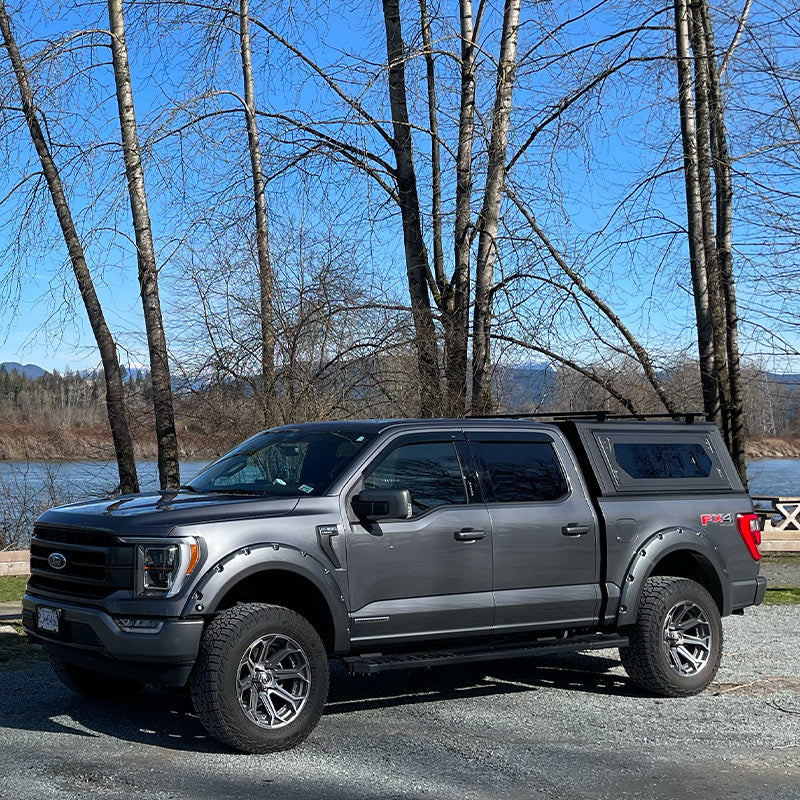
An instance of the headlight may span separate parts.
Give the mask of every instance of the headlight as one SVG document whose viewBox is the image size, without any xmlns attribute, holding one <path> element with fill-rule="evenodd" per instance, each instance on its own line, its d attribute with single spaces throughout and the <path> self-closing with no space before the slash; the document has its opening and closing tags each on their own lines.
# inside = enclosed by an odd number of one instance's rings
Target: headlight
<svg viewBox="0 0 800 800">
<path fill-rule="evenodd" d="M 177 594 L 197 565 L 199 558 L 199 544 L 192 536 L 155 543 L 139 543 L 137 549 L 137 595 L 171 597 Z"/>
</svg>

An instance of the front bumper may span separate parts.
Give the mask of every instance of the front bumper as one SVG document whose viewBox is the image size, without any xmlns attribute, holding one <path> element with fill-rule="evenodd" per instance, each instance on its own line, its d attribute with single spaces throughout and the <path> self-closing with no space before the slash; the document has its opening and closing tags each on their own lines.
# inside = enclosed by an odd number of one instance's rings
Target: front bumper
<svg viewBox="0 0 800 800">
<path fill-rule="evenodd" d="M 26 594 L 23 599 L 23 628 L 28 635 L 68 662 L 102 672 L 136 678 L 145 682 L 180 685 L 186 681 L 196 658 L 203 630 L 203 619 L 166 619 L 159 633 L 129 633 L 121 630 L 110 615 L 101 609 Z M 36 608 L 40 605 L 61 610 L 60 633 L 54 634 L 38 630 L 36 624 Z"/>
</svg>

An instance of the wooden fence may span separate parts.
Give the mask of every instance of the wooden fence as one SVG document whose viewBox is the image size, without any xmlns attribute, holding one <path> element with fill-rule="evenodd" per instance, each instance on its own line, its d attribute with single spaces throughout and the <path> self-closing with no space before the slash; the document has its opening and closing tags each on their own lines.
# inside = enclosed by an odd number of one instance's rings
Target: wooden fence
<svg viewBox="0 0 800 800">
<path fill-rule="evenodd" d="M 761 518 L 762 542 L 760 549 L 762 553 L 777 552 L 800 552 L 800 497 L 775 497 L 753 496 L 757 512 Z"/>
<path fill-rule="evenodd" d="M 0 551 L 0 577 L 4 576 L 25 575 L 29 575 L 29 551 L 25 550 L 19 551 Z"/>
</svg>

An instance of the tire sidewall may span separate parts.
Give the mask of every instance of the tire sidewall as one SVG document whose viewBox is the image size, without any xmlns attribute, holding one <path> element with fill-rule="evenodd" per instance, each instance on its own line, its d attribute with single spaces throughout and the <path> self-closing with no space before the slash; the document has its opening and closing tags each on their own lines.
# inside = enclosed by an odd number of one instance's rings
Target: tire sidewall
<svg viewBox="0 0 800 800">
<path fill-rule="evenodd" d="M 659 673 L 662 680 L 669 684 L 682 694 L 695 694 L 706 688 L 713 680 L 720 664 L 722 649 L 722 628 L 720 615 L 715 601 L 703 587 L 687 578 L 674 583 L 662 596 L 658 616 L 658 624 L 647 631 L 648 645 L 651 649 L 654 669 Z M 667 615 L 675 605 L 688 601 L 694 603 L 703 609 L 708 620 L 711 632 L 710 656 L 699 672 L 688 676 L 680 675 L 671 664 L 663 642 L 664 627 Z"/>
<path fill-rule="evenodd" d="M 213 681 L 230 724 L 235 730 L 235 735 L 226 741 L 239 749 L 255 752 L 274 750 L 292 746 L 307 736 L 319 720 L 327 698 L 329 678 L 328 656 L 317 633 L 305 619 L 287 609 L 266 606 L 258 607 L 254 605 L 251 612 L 237 626 L 235 642 L 218 663 L 214 674 L 195 676 Z M 274 729 L 260 727 L 250 719 L 242 708 L 239 700 L 237 682 L 239 666 L 246 650 L 258 639 L 273 634 L 284 635 L 294 640 L 302 650 L 309 664 L 310 684 L 309 694 L 299 714 L 290 723 Z M 207 629 L 207 636 L 214 636 L 214 622 Z"/>
</svg>

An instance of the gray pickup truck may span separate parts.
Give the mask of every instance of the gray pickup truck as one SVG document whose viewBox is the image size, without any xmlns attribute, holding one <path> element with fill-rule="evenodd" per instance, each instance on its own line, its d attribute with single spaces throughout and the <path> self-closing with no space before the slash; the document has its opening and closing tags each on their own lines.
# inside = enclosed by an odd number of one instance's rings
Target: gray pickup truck
<svg viewBox="0 0 800 800">
<path fill-rule="evenodd" d="M 716 675 L 722 652 L 721 617 L 761 602 L 767 585 L 758 572 L 760 534 L 752 505 L 715 426 L 692 420 L 626 420 L 601 413 L 551 419 L 491 418 L 327 422 L 282 426 L 257 434 L 207 467 L 180 490 L 131 495 L 50 509 L 37 520 L 31 541 L 31 576 L 22 608 L 25 632 L 48 647 L 57 676 L 69 687 L 91 697 L 111 697 L 137 692 L 147 683 L 190 687 L 193 704 L 206 730 L 224 743 L 248 753 L 290 748 L 306 737 L 321 717 L 328 693 L 329 659 L 341 659 L 354 674 L 615 647 L 633 683 L 659 696 L 688 696 L 704 690 Z"/>
</svg>

